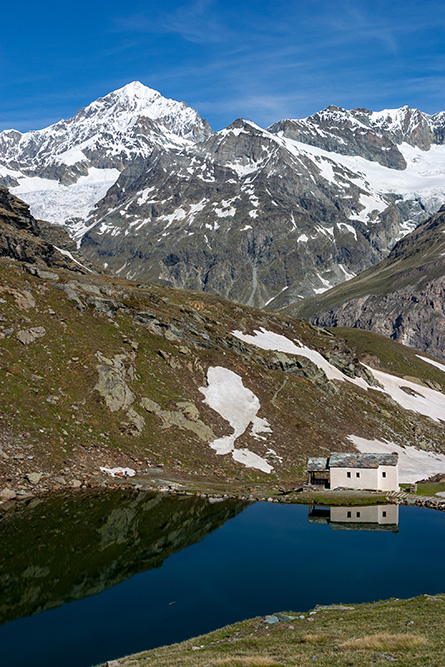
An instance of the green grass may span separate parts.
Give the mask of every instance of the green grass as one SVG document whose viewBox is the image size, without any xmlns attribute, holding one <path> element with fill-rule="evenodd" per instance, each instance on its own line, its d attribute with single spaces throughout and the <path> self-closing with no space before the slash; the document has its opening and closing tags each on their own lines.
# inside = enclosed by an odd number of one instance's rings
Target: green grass
<svg viewBox="0 0 445 667">
<path fill-rule="evenodd" d="M 0 415 L 15 446 L 32 445 L 32 454 L 41 453 L 30 464 L 42 470 L 63 470 L 67 456 L 73 459 L 80 475 L 103 464 L 128 465 L 136 469 L 164 464 L 173 476 L 202 484 L 220 481 L 232 488 L 261 483 L 269 487 L 268 494 L 297 487 L 304 481 L 307 456 L 326 456 L 331 451 L 346 451 L 352 448 L 346 437 L 352 433 L 365 438 L 387 439 L 401 445 L 416 445 L 419 432 L 425 442 L 439 447 L 443 441 L 441 425 L 399 407 L 380 392 L 357 389 L 346 383 L 329 382 L 309 361 L 304 368 L 284 369 L 275 352 L 241 344 L 231 333 L 237 328 L 249 332 L 264 327 L 326 354 L 338 354 L 348 364 L 355 356 L 374 358 L 380 367 L 392 372 L 445 384 L 444 373 L 417 358 L 415 352 L 381 336 L 355 330 L 339 330 L 340 337 L 318 331 L 307 323 L 231 303 L 216 296 L 151 286 L 139 287 L 134 283 L 104 276 L 75 276 L 76 282 L 103 288 L 121 306 L 112 318 L 89 306 L 81 313 L 60 287 L 74 276 L 59 269 L 60 281 L 55 285 L 27 274 L 17 263 L 0 260 L 3 284 L 9 289 L 3 293 L 2 313 L 6 319 L 0 330 L 12 327 L 15 333 L 0 340 Z M 282 460 L 277 459 L 271 475 L 239 465 L 229 456 L 217 457 L 207 443 L 185 428 L 165 424 L 160 417 L 143 410 L 140 402 L 143 397 L 156 401 L 164 412 L 177 412 L 180 401 L 193 401 L 201 420 L 219 437 L 230 433 L 228 424 L 204 403 L 199 388 L 205 386 L 208 367 L 221 365 L 235 371 L 261 402 L 260 418 L 267 418 L 272 430 L 268 443 Z M 117 355 L 127 355 L 126 366 L 134 365 L 134 374 L 125 381 L 136 397 L 132 406 L 146 422 L 142 434 L 133 436 L 125 425 L 127 419 L 125 410 L 110 412 L 100 394 L 95 390 L 99 352 L 110 360 Z M 180 340 L 170 338 L 138 322 L 136 312 L 151 311 L 167 330 L 172 324 L 180 332 Z M 26 347 L 17 341 L 15 332 L 32 326 L 45 326 L 46 335 Z M 264 457 L 264 445 L 244 434 L 237 444 Z M 26 311 L 19 307 L 11 290 L 31 294 L 36 305 Z M 95 459 L 87 453 L 96 447 L 100 452 Z M 8 473 L 0 483 L 16 473 L 11 464 Z M 79 297 L 87 302 L 86 292 L 78 287 Z M 135 341 L 138 346 L 136 357 L 130 359 Z M 326 503 L 326 495 L 316 501 Z"/>
<path fill-rule="evenodd" d="M 435 496 L 439 492 L 445 492 L 445 482 L 440 482 L 438 483 L 425 483 L 417 485 L 417 495 L 430 496 Z"/>
<path fill-rule="evenodd" d="M 321 667 L 385 665 L 389 662 L 397 667 L 440 667 L 445 664 L 445 642 L 443 632 L 445 617 L 445 595 L 422 596 L 408 600 L 395 599 L 358 605 L 317 609 L 315 614 L 303 614 L 287 613 L 292 619 L 283 619 L 278 623 L 268 625 L 259 617 L 244 621 L 178 644 L 159 648 L 117 660 L 118 667 L 238 667 L 262 667 L 280 665 L 303 667 L 314 665 Z"/>
</svg>

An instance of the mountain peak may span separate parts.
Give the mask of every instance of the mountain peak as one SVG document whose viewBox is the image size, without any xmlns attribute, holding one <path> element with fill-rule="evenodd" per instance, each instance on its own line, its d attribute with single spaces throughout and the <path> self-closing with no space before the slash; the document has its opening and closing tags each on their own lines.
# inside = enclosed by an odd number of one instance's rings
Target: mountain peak
<svg viewBox="0 0 445 667">
<path fill-rule="evenodd" d="M 160 98 L 164 99 L 160 92 L 147 86 L 146 86 L 139 81 L 133 81 L 109 93 L 102 99 L 113 98 L 119 98 L 129 100 L 143 100 L 149 103 Z"/>
</svg>

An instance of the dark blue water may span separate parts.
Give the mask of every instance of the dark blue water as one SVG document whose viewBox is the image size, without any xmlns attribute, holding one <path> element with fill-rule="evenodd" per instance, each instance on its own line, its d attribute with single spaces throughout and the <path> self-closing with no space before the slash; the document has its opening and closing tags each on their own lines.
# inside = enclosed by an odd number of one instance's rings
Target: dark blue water
<svg viewBox="0 0 445 667">
<path fill-rule="evenodd" d="M 0 651 L 2 667 L 86 667 L 134 652 L 186 639 L 241 619 L 285 610 L 304 611 L 318 604 L 363 602 L 392 597 L 406 598 L 423 593 L 445 592 L 445 571 L 443 564 L 445 549 L 445 513 L 413 507 L 401 507 L 399 532 L 333 531 L 329 525 L 315 525 L 308 522 L 308 507 L 258 503 L 251 506 L 200 542 L 169 557 L 161 567 L 137 575 L 99 594 L 32 616 L 10 622 L 0 627 Z"/>
</svg>

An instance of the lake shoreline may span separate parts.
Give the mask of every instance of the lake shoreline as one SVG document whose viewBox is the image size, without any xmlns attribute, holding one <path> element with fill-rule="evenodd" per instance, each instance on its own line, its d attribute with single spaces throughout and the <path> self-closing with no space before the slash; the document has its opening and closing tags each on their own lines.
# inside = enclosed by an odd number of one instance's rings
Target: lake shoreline
<svg viewBox="0 0 445 667">
<path fill-rule="evenodd" d="M 237 489 L 230 488 L 225 484 L 218 485 L 201 483 L 193 485 L 188 482 L 181 483 L 172 479 L 146 479 L 125 477 L 111 480 L 89 481 L 80 485 L 41 489 L 14 492 L 12 497 L 2 497 L 0 490 L 0 512 L 5 512 L 17 503 L 22 503 L 37 498 L 44 498 L 61 493 L 91 490 L 123 490 L 164 494 L 175 496 L 193 496 L 215 501 L 236 500 L 254 503 L 259 502 L 329 506 L 356 506 L 390 504 L 414 505 L 421 507 L 445 511 L 445 497 L 418 495 L 402 491 L 394 492 L 361 491 L 344 489 L 334 490 L 316 490 L 301 488 L 286 490 L 279 490 L 264 486 L 254 489 L 242 486 Z"/>
</svg>

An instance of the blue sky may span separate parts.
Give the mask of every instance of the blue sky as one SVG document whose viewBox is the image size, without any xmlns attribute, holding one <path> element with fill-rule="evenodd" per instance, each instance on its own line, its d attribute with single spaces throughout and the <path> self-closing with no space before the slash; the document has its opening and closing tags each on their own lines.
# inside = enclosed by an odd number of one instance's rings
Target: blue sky
<svg viewBox="0 0 445 667">
<path fill-rule="evenodd" d="M 218 130 L 242 115 L 264 126 L 284 117 L 304 117 L 333 103 L 347 108 L 366 107 L 375 110 L 407 104 L 432 114 L 445 108 L 445 6 L 443 0 L 272 0 L 184 0 L 180 2 L 155 0 L 125 4 L 116 0 L 77 0 L 73 4 L 46 0 L 23 0 L 2 5 L 0 37 L 0 130 L 13 127 L 22 131 L 41 128 L 62 118 L 72 117 L 84 105 L 135 79 L 172 98 L 188 102 Z"/>
</svg>

